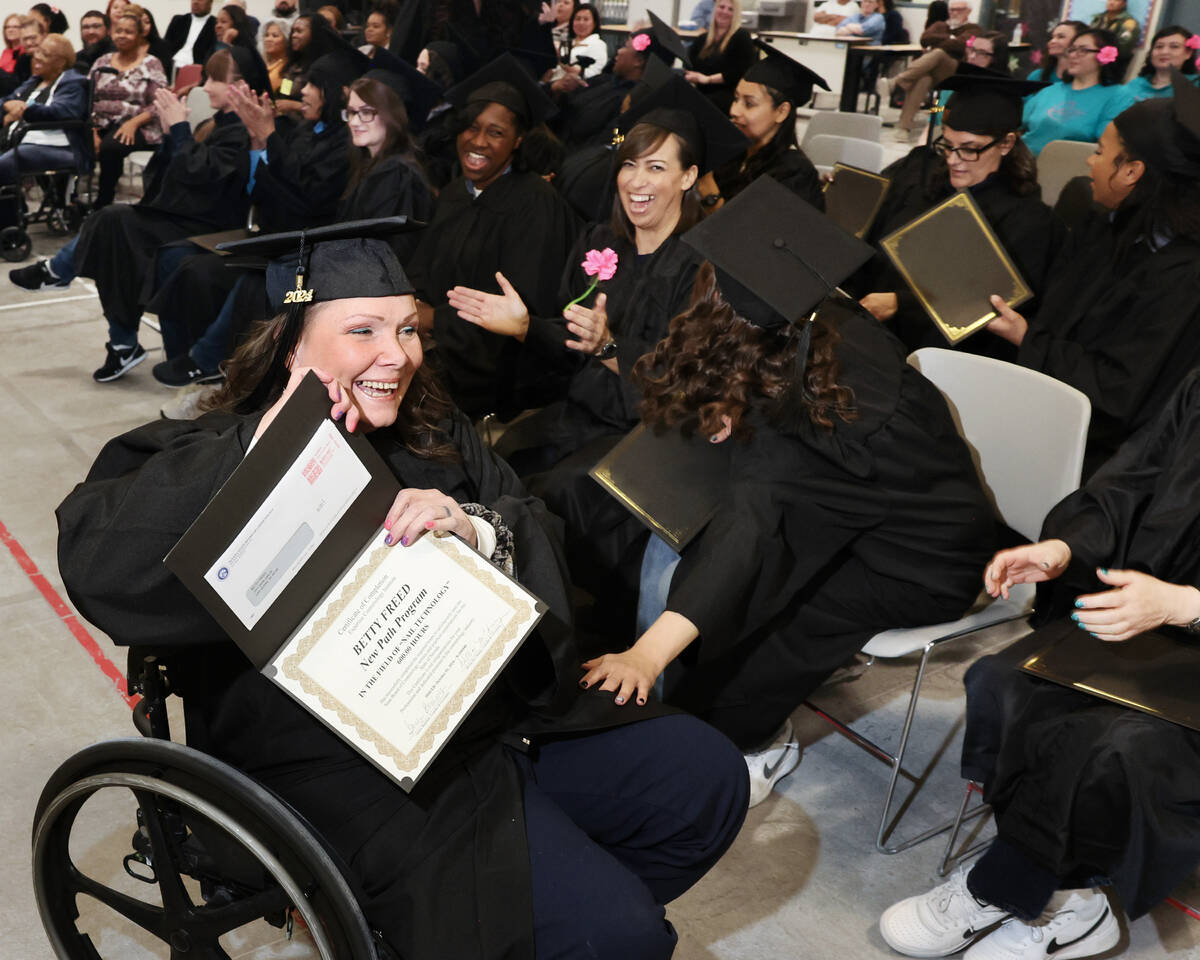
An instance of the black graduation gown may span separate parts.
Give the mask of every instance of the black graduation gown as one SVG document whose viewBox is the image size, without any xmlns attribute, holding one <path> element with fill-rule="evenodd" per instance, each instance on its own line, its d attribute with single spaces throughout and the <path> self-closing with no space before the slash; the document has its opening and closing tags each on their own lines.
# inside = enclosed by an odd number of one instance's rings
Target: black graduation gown
<svg viewBox="0 0 1200 960">
<path fill-rule="evenodd" d="M 1011 190 L 1003 177 L 995 176 L 969 190 L 994 232 L 1037 297 L 1042 295 L 1072 250 L 1067 229 L 1037 195 L 1020 196 Z M 944 163 L 928 148 L 921 145 L 883 171 L 892 183 L 866 241 L 877 247 L 882 239 L 954 193 L 944 172 Z M 899 302 L 897 314 L 887 323 L 911 351 L 928 346 L 951 348 L 899 273 L 880 249 L 871 260 L 852 280 L 850 286 L 859 297 L 872 292 L 897 292 Z M 1016 350 L 1004 340 L 986 331 L 980 331 L 954 348 L 1014 362 Z M 1019 308 L 1029 317 L 1039 304 L 1036 299 Z M 984 299 L 993 291 L 980 291 Z"/>
<path fill-rule="evenodd" d="M 1054 508 L 1045 521 L 1042 537 L 1064 539 L 1072 549 L 1072 562 L 1062 577 L 1038 586 L 1037 631 L 1000 653 L 977 662 L 967 674 L 968 707 L 963 756 L 964 776 L 981 781 L 996 816 L 999 836 L 1069 886 L 1080 886 L 1098 875 L 1110 877 L 1129 916 L 1138 917 L 1166 896 L 1200 866 L 1200 733 L 1018 672 L 1015 665 L 1044 647 L 1060 631 L 1076 629 L 1068 617 L 1077 595 L 1110 589 L 1095 577 L 1096 566 L 1140 570 L 1172 584 L 1200 585 L 1200 371 L 1185 379 L 1168 404 L 1085 485 Z"/>
<path fill-rule="evenodd" d="M 723 83 L 700 85 L 695 88 L 710 100 L 724 114 L 728 114 L 736 87 L 746 70 L 757 61 L 759 54 L 749 31 L 742 27 L 737 27 L 723 53 L 716 47 L 707 57 L 700 56 L 708 34 L 703 34 L 693 39 L 688 48 L 693 70 L 708 75 L 719 73 L 723 75 Z"/>
<path fill-rule="evenodd" d="M 762 152 L 771 151 L 765 158 L 757 156 L 747 159 L 739 157 L 715 169 L 713 173 L 721 197 L 728 202 L 760 176 L 769 175 L 817 209 L 824 212 L 824 196 L 820 175 L 805 153 L 797 147 L 779 150 L 769 145 Z"/>
<path fill-rule="evenodd" d="M 838 382 L 853 389 L 859 418 L 824 430 L 806 422 L 792 433 L 758 413 L 752 415 L 753 437 L 746 443 L 731 441 L 731 488 L 726 500 L 704 531 L 684 549 L 672 580 L 666 609 L 681 614 L 699 628 L 699 640 L 684 652 L 682 677 L 667 684 L 666 699 L 693 712 L 727 734 L 740 748 L 751 749 L 770 738 L 790 712 L 879 630 L 948 621 L 963 614 L 979 593 L 981 571 L 992 550 L 995 522 L 966 445 L 957 432 L 941 393 L 905 361 L 904 347 L 865 312 L 828 304 L 824 309 L 840 319 Z"/>
<path fill-rule="evenodd" d="M 588 86 L 573 92 L 565 97 L 556 120 L 556 130 L 569 152 L 588 145 L 608 143 L 623 100 L 635 86 L 635 82 L 616 76 L 601 75 Z"/>
<path fill-rule="evenodd" d="M 249 170 L 249 137 L 240 120 L 232 113 L 217 113 L 209 137 L 197 143 L 187 122 L 173 125 L 148 167 L 144 199 L 135 207 L 116 203 L 88 217 L 81 230 L 75 256 L 77 274 L 95 279 L 106 317 L 136 329 L 142 304 L 148 301 L 157 251 L 161 245 L 193 235 L 244 226 L 249 202 L 245 189 Z"/>
<path fill-rule="evenodd" d="M 345 189 L 349 135 L 344 123 L 315 132 L 315 121 L 306 121 L 283 135 L 274 132 L 267 140 L 265 162 L 257 164 L 251 201 L 257 210 L 257 220 L 263 233 L 274 233 L 323 225 L 333 220 L 338 199 Z M 225 267 L 226 258 L 203 250 L 183 261 L 147 303 L 148 308 L 181 334 L 163 339 L 169 359 L 200 337 L 217 315 L 242 272 Z"/>
<path fill-rule="evenodd" d="M 378 217 L 404 215 L 425 223 L 432 222 L 435 206 L 435 199 L 423 172 L 396 153 L 380 159 L 370 170 L 354 190 L 339 201 L 336 222 L 341 222 Z M 420 231 L 400 235 L 392 240 L 392 245 L 402 263 L 412 256 L 421 239 Z"/>
<path fill-rule="evenodd" d="M 517 363 L 522 344 L 513 338 L 494 334 L 462 320 L 447 303 L 446 294 L 456 284 L 499 294 L 495 273 L 501 271 L 521 296 L 533 316 L 555 315 L 565 304 L 558 302 L 558 280 L 578 227 L 573 214 L 554 189 L 535 173 L 512 171 L 500 177 L 475 198 L 469 193 L 466 180 L 458 177 L 440 193 L 432 224 L 423 232 L 416 252 L 405 265 L 419 298 L 434 307 L 433 337 L 437 347 L 430 356 L 457 405 L 473 419 L 494 411 L 507 418 L 530 404 L 516 392 Z"/>
<path fill-rule="evenodd" d="M 1186 375 L 1200 362 L 1200 242 L 1176 237 L 1155 250 L 1142 238 L 1120 251 L 1117 238 L 1127 214 L 1121 212 L 1112 222 L 1097 220 L 1094 231 L 1072 259 L 1053 275 L 1035 315 L 1026 314 L 1031 324 L 1017 354 L 1017 362 L 1067 383 L 1086 394 L 1092 405 L 1084 472 L 1088 477 L 1133 431 L 1154 418 Z"/>
<path fill-rule="evenodd" d="M 608 219 L 612 211 L 615 180 L 615 168 L 616 148 L 604 143 L 578 149 L 566 157 L 554 182 L 556 188 L 581 220 L 586 223 L 599 223 Z"/>
<path fill-rule="evenodd" d="M 258 420 L 211 413 L 194 422 L 160 421 L 110 441 L 88 475 L 58 509 L 60 570 L 72 600 L 83 615 L 120 643 L 162 650 L 174 687 L 184 698 L 189 744 L 248 772 L 296 808 L 339 853 L 359 883 L 366 920 L 405 958 L 533 958 L 529 872 L 520 777 L 506 745 L 524 750 L 523 736 L 604 728 L 668 712 L 653 703 L 636 715 L 613 705 L 611 695 L 578 690 L 579 660 L 569 635 L 569 596 L 551 516 L 522 490 L 513 473 L 485 447 L 461 415 L 446 425 L 447 437 L 461 452 L 461 463 L 419 459 L 400 446 L 387 430 L 370 436 L 403 485 L 439 489 L 462 502 L 480 502 L 501 514 L 514 537 L 516 577 L 549 605 L 546 617 L 411 793 L 407 794 L 254 669 L 160 560 L 242 460 Z"/>
</svg>

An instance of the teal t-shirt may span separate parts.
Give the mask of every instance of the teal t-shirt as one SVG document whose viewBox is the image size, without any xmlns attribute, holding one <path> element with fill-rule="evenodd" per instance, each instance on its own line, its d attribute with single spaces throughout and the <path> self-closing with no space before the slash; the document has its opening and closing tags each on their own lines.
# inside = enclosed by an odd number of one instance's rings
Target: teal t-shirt
<svg viewBox="0 0 1200 960">
<path fill-rule="evenodd" d="M 1041 76 L 1042 71 L 1041 67 L 1037 67 L 1029 73 L 1026 79 L 1030 81 L 1054 83 L 1063 83 L 1062 77 L 1056 71 L 1052 71 L 1048 79 Z"/>
<path fill-rule="evenodd" d="M 1044 89 L 1026 100 L 1023 114 L 1024 142 L 1035 155 L 1039 154 L 1046 144 L 1053 140 L 1098 141 L 1105 128 L 1119 114 L 1135 102 L 1125 85 L 1096 85 L 1077 91 L 1069 83 L 1058 83 Z"/>
<path fill-rule="evenodd" d="M 1149 78 L 1144 76 L 1138 76 L 1124 85 L 1136 103 L 1147 99 L 1169 97 L 1173 96 L 1173 85 L 1168 84 L 1161 88 L 1153 87 Z"/>
</svg>

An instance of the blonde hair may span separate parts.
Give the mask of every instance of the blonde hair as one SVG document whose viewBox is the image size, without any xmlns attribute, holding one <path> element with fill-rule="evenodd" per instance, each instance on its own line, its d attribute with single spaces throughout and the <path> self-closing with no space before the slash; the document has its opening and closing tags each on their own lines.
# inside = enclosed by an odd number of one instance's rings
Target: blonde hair
<svg viewBox="0 0 1200 960">
<path fill-rule="evenodd" d="M 46 24 L 40 17 L 32 16 L 23 16 L 20 20 L 20 25 L 22 29 L 31 26 L 36 26 L 40 35 L 46 36 Z"/>
<path fill-rule="evenodd" d="M 705 42 L 699 54 L 700 59 L 711 55 L 715 51 L 723 54 L 726 50 L 731 37 L 742 26 L 742 9 L 741 0 L 727 0 L 733 6 L 733 14 L 730 25 L 723 36 L 718 42 L 715 38 L 715 4 L 713 19 L 705 36 Z M 717 5 L 724 0 L 716 0 Z"/>
</svg>

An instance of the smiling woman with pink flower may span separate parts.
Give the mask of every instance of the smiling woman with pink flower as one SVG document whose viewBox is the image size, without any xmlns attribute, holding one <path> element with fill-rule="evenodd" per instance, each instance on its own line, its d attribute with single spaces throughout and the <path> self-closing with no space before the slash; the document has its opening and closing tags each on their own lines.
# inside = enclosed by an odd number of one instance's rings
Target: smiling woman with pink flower
<svg viewBox="0 0 1200 960">
<path fill-rule="evenodd" d="M 1136 101 L 1121 81 L 1120 60 L 1115 36 L 1107 30 L 1092 29 L 1078 34 L 1065 51 L 1066 67 L 1063 82 L 1044 89 L 1026 102 L 1023 121 L 1025 129 L 1024 142 L 1036 156 L 1052 140 L 1098 141 L 1105 128 L 1117 115 Z"/>
<path fill-rule="evenodd" d="M 1195 83 L 1197 71 L 1196 57 L 1200 52 L 1200 36 L 1179 25 L 1163 27 L 1154 35 L 1144 66 L 1139 75 L 1125 85 L 1136 101 L 1153 98 L 1173 96 L 1171 69 L 1178 69 Z"/>
</svg>

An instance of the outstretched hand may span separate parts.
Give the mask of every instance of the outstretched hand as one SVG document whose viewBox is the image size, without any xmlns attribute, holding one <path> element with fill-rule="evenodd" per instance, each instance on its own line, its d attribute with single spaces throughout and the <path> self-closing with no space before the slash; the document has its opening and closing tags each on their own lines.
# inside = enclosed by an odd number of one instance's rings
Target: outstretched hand
<svg viewBox="0 0 1200 960">
<path fill-rule="evenodd" d="M 256 95 L 243 80 L 239 80 L 229 88 L 229 102 L 232 109 L 242 121 L 250 136 L 252 149 L 264 149 L 268 138 L 275 130 L 275 105 L 268 94 Z"/>
<path fill-rule="evenodd" d="M 513 337 L 523 342 L 528 332 L 530 320 L 528 311 L 521 297 L 502 273 L 498 272 L 494 275 L 503 293 L 494 294 L 458 285 L 446 293 L 449 305 L 457 311 L 459 317 L 494 333 Z"/>
<path fill-rule="evenodd" d="M 1104 583 L 1111 585 L 1114 589 L 1078 597 L 1076 603 L 1077 611 L 1071 616 L 1081 627 L 1099 639 L 1112 642 L 1123 641 L 1142 633 L 1166 625 L 1184 626 L 1200 615 L 1200 590 L 1190 586 L 1172 584 L 1135 570 L 1102 569 L 1097 569 L 1097 576 Z"/>
<path fill-rule="evenodd" d="M 1054 539 L 998 551 L 984 571 L 984 586 L 990 596 L 1008 598 L 1010 588 L 1015 584 L 1041 582 L 1056 578 L 1066 570 L 1071 558 L 1071 548 L 1062 540 Z"/>
</svg>

